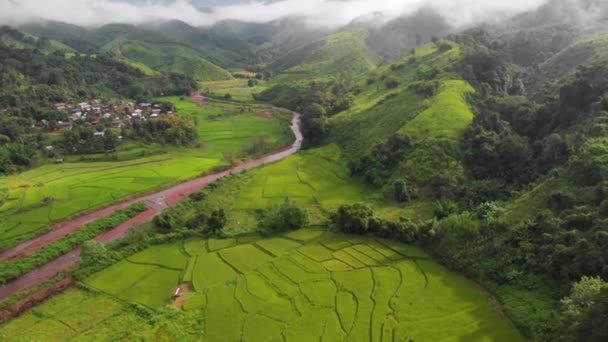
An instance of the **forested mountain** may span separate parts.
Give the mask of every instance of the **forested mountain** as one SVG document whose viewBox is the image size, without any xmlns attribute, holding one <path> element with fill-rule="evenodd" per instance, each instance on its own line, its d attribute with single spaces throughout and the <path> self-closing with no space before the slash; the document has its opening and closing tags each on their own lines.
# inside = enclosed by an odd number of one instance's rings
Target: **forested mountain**
<svg viewBox="0 0 608 342">
<path fill-rule="evenodd" d="M 137 66 L 144 66 L 143 71 L 150 73 L 156 71 L 190 73 L 198 80 L 212 80 L 231 79 L 230 74 L 219 65 L 227 67 L 236 67 L 250 64 L 251 58 L 248 45 L 228 38 L 219 38 L 207 29 L 195 28 L 184 23 L 174 21 L 164 23 L 135 26 L 123 24 L 110 24 L 94 29 L 89 29 L 61 23 L 51 22 L 38 25 L 29 24 L 20 28 L 26 32 L 62 42 L 67 45 L 82 53 L 95 53 L 103 51 L 109 51 L 114 53 L 120 58 Z"/>
</svg>

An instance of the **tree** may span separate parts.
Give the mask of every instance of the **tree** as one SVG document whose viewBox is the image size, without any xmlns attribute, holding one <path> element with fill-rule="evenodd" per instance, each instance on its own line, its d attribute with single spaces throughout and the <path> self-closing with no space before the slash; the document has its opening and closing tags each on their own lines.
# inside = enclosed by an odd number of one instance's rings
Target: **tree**
<svg viewBox="0 0 608 342">
<path fill-rule="evenodd" d="M 356 234 L 365 234 L 369 229 L 370 220 L 373 216 L 372 210 L 367 206 L 363 204 L 354 204 L 352 205 L 344 205 L 340 206 L 337 212 L 333 216 L 333 221 L 336 226 L 337 230 L 345 233 Z"/>
<path fill-rule="evenodd" d="M 264 229 L 268 229 L 274 232 L 279 232 L 297 229 L 301 228 L 308 223 L 308 216 L 306 210 L 300 208 L 288 200 L 286 200 L 281 206 L 274 208 L 270 208 L 265 211 L 264 216 L 259 223 L 260 228 Z"/>
<path fill-rule="evenodd" d="M 164 213 L 163 213 L 153 218 L 152 222 L 155 227 L 160 231 L 164 233 L 169 233 L 174 227 L 175 229 L 175 224 L 173 219 L 171 215 Z"/>
<path fill-rule="evenodd" d="M 82 264 L 89 265 L 104 264 L 113 258 L 110 252 L 108 251 L 103 243 L 92 240 L 83 243 L 81 250 Z"/>
<path fill-rule="evenodd" d="M 402 180 L 398 180 L 393 183 L 393 189 L 394 199 L 399 202 L 408 202 L 412 200 L 412 196 L 409 190 L 406 182 Z"/>
<path fill-rule="evenodd" d="M 214 210 L 211 215 L 207 220 L 207 224 L 210 230 L 213 234 L 218 234 L 225 226 L 227 222 L 227 218 L 224 209 L 217 209 L 219 210 Z"/>
<path fill-rule="evenodd" d="M 596 298 L 603 289 L 608 289 L 608 282 L 605 281 L 598 277 L 593 277 L 583 276 L 580 281 L 574 283 L 570 295 L 564 298 L 561 302 L 564 308 L 565 315 L 570 318 L 575 318 L 580 316 L 590 308 L 595 302 Z"/>
<path fill-rule="evenodd" d="M 571 329 L 570 336 L 574 341 L 599 342 L 608 341 L 608 314 L 608 288 L 603 288 L 598 295 L 595 296 L 593 302 L 583 313 Z"/>
</svg>

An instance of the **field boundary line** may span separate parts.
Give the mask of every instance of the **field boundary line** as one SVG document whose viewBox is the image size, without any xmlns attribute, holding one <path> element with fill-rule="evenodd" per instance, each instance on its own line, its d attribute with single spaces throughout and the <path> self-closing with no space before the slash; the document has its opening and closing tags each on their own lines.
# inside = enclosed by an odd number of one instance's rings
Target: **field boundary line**
<svg viewBox="0 0 608 342">
<path fill-rule="evenodd" d="M 184 269 L 182 268 L 175 268 L 168 266 L 160 264 L 154 263 L 145 262 L 141 262 L 135 261 L 130 259 L 130 257 L 126 257 L 125 260 L 130 263 L 137 265 L 146 266 L 153 266 L 170 270 L 175 271 L 181 271 Z"/>
<path fill-rule="evenodd" d="M 422 267 L 420 265 L 417 260 L 413 260 L 414 263 L 422 274 L 423 274 L 425 281 L 425 285 L 424 287 L 425 289 L 428 288 L 429 282 L 428 277 L 426 273 Z"/>
<path fill-rule="evenodd" d="M 261 246 L 256 242 L 254 242 L 250 244 L 266 254 L 274 258 L 277 258 L 278 256 Z"/>
<path fill-rule="evenodd" d="M 366 246 L 370 248 L 372 248 L 368 245 L 364 243 L 360 243 L 362 244 L 358 244 L 351 246 L 353 249 L 354 250 L 377 262 L 379 267 L 380 266 L 386 265 L 383 262 L 371 256 L 358 248 L 356 247 L 362 246 Z M 378 252 L 381 256 L 382 254 Z"/>
<path fill-rule="evenodd" d="M 219 259 L 223 262 L 228 266 L 234 270 L 237 274 L 241 275 L 245 274 L 239 270 L 225 259 L 220 253 L 221 250 L 220 250 L 216 252 L 215 252 Z"/>
<path fill-rule="evenodd" d="M 376 241 L 380 244 L 393 251 L 399 255 L 405 258 L 410 259 L 415 261 L 418 260 L 432 260 L 428 257 L 412 256 L 403 253 L 393 248 L 379 240 L 373 240 Z"/>
<path fill-rule="evenodd" d="M 372 286 L 369 297 L 372 303 L 372 309 L 370 310 L 369 329 L 369 337 L 370 341 L 374 341 L 373 337 L 373 333 L 374 311 L 375 313 L 377 307 L 377 303 L 374 297 L 374 294 L 376 290 L 376 278 L 373 269 L 373 267 L 369 268 L 370 275 L 371 274 Z"/>
</svg>

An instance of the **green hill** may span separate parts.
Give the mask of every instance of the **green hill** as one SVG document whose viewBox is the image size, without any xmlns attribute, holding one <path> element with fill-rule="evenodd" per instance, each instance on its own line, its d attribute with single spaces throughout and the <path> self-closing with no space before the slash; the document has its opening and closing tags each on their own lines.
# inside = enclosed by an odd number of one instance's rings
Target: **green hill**
<svg viewBox="0 0 608 342">
<path fill-rule="evenodd" d="M 43 50 L 47 52 L 62 51 L 68 53 L 72 53 L 76 51 L 68 46 L 58 41 L 41 38 L 28 34 L 23 33 L 17 30 L 5 26 L 0 28 L 0 43 L 8 47 L 20 49 L 27 48 L 33 49 L 36 48 Z"/>
<path fill-rule="evenodd" d="M 211 62 L 224 68 L 233 68 L 244 67 L 253 62 L 254 58 L 254 53 L 249 44 L 233 36 L 218 34 L 213 28 L 197 27 L 192 26 L 180 21 L 174 20 L 155 24 L 142 25 L 142 28 L 148 31 L 156 32 L 169 40 L 186 45 L 197 50 L 203 58 Z"/>
<path fill-rule="evenodd" d="M 367 31 L 361 30 L 354 30 L 334 34 L 322 40 L 294 50 L 273 62 L 268 68 L 279 74 L 275 82 L 288 82 L 305 80 L 338 78 L 345 79 L 373 70 L 381 61 L 380 57 L 368 48 L 365 41 L 368 35 Z"/>
<path fill-rule="evenodd" d="M 104 46 L 103 50 L 115 52 L 120 57 L 128 60 L 130 64 L 134 64 L 145 70 L 148 74 L 156 71 L 167 72 L 175 72 L 190 75 L 196 79 L 202 81 L 225 80 L 232 79 L 231 74 L 227 71 L 216 65 L 202 58 L 198 52 L 190 48 L 180 44 L 167 41 L 151 41 L 131 40 L 127 38 L 120 37 Z"/>
</svg>

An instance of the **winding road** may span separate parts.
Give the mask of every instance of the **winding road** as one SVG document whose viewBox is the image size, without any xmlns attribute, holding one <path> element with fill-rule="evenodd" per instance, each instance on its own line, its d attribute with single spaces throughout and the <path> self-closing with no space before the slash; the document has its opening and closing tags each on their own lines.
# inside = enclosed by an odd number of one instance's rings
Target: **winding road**
<svg viewBox="0 0 608 342">
<path fill-rule="evenodd" d="M 117 210 L 124 209 L 138 201 L 145 201 L 148 209 L 133 218 L 106 232 L 96 237 L 95 240 L 101 242 L 108 242 L 120 238 L 137 225 L 150 220 L 159 214 L 166 208 L 175 204 L 185 197 L 228 175 L 255 168 L 281 160 L 299 151 L 302 144 L 303 138 L 300 128 L 300 114 L 293 112 L 291 127 L 296 140 L 289 146 L 259 158 L 232 167 L 228 169 L 184 182 L 169 188 L 135 197 L 121 203 L 88 213 L 75 219 L 56 224 L 54 229 L 46 234 L 0 253 L 0 261 L 26 256 L 78 229 L 102 217 L 108 216 Z M 32 288 L 77 264 L 80 260 L 80 249 L 78 248 L 0 287 L 0 301 L 5 299 L 19 292 Z"/>
</svg>

